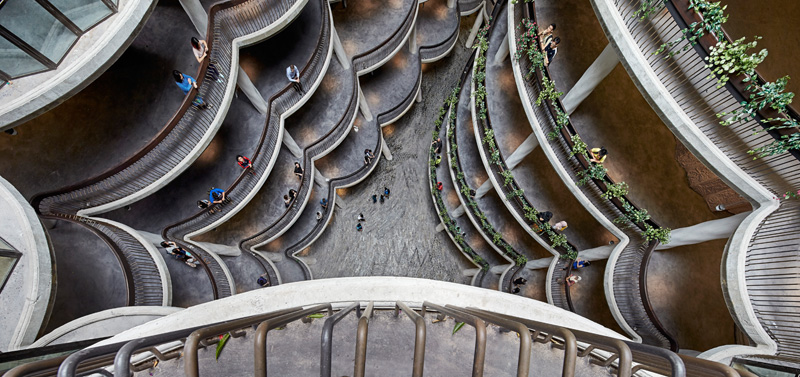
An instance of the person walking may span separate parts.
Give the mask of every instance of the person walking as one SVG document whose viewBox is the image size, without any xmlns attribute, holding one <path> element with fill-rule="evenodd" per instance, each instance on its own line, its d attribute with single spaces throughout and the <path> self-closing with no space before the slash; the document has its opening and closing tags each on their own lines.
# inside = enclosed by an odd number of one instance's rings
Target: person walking
<svg viewBox="0 0 800 377">
<path fill-rule="evenodd" d="M 297 67 L 292 64 L 286 68 L 286 74 L 287 78 L 292 84 L 295 90 L 304 95 L 305 93 L 300 80 L 300 73 Z"/>
<path fill-rule="evenodd" d="M 434 149 L 434 153 L 438 154 L 439 153 L 440 153 L 442 146 L 442 142 L 441 138 L 438 138 L 432 142 L 432 146 Z"/>
<path fill-rule="evenodd" d="M 365 221 L 365 217 L 364 217 L 363 213 L 359 213 L 358 217 L 358 221 L 360 222 Z"/>
<path fill-rule="evenodd" d="M 166 249 L 165 251 L 176 258 L 181 260 L 185 263 L 191 267 L 196 268 L 196 259 L 188 252 L 174 242 L 168 241 L 163 241 L 159 244 Z"/>
<path fill-rule="evenodd" d="M 390 189 L 388 187 L 384 187 L 384 195 L 387 199 L 390 195 Z"/>
<path fill-rule="evenodd" d="M 361 223 L 359 223 L 361 222 L 357 223 L 356 227 L 357 231 L 361 232 L 363 229 L 363 227 Z"/>
<path fill-rule="evenodd" d="M 322 198 L 320 201 L 320 204 L 322 208 L 326 210 L 328 207 L 328 202 L 326 198 Z"/>
<path fill-rule="evenodd" d="M 370 149 L 365 149 L 364 154 L 364 165 L 368 165 L 375 157 L 373 151 Z"/>
<path fill-rule="evenodd" d="M 512 281 L 516 285 L 525 285 L 527 281 L 527 280 L 522 277 L 519 277 Z"/>
<path fill-rule="evenodd" d="M 256 174 L 252 165 L 251 160 L 246 157 L 241 155 L 237 155 L 236 157 L 238 165 L 244 169 L 245 170 L 249 170 L 253 175 L 257 175 Z"/>
<path fill-rule="evenodd" d="M 270 283 L 268 279 L 267 278 L 267 273 L 263 273 L 265 274 L 260 275 L 258 279 L 257 280 L 257 284 L 258 282 L 259 286 L 264 287 L 270 286 Z"/>
<path fill-rule="evenodd" d="M 319 221 L 321 220 L 323 216 L 321 212 L 317 211 L 316 214 L 316 220 Z"/>
<path fill-rule="evenodd" d="M 176 70 L 173 70 L 173 76 L 179 88 L 183 91 L 185 95 L 188 95 L 192 89 L 192 88 L 196 89 L 198 88 L 196 80 L 192 77 L 188 75 L 185 75 L 180 72 Z M 214 105 L 206 104 L 202 98 L 198 93 L 192 101 L 192 104 L 196 107 L 200 109 L 205 109 L 209 107 L 213 107 Z"/>
<path fill-rule="evenodd" d="M 297 191 L 293 189 L 290 189 L 288 193 L 289 198 L 292 200 L 294 200 L 297 196 Z"/>
<path fill-rule="evenodd" d="M 437 155 L 434 161 L 435 166 L 438 167 L 440 164 L 442 160 L 441 156 L 439 155 Z"/>
<path fill-rule="evenodd" d="M 304 171 L 299 162 L 295 162 L 294 165 L 294 173 L 298 178 L 302 180 L 304 172 Z"/>
<path fill-rule="evenodd" d="M 191 37 L 191 43 L 192 49 L 197 61 L 201 64 L 208 54 L 208 48 L 207 44 L 205 40 L 199 40 L 195 37 Z M 216 67 L 215 62 L 211 61 L 213 62 L 209 62 L 207 70 L 207 75 L 214 80 L 218 82 L 223 82 L 220 78 L 225 76 L 220 74 Z"/>
<path fill-rule="evenodd" d="M 562 220 L 553 225 L 553 227 L 556 231 L 561 232 L 567 228 L 568 226 L 567 222 Z"/>
<path fill-rule="evenodd" d="M 591 149 L 590 153 L 591 157 L 590 161 L 593 163 L 600 164 L 604 163 L 608 154 L 607 150 L 603 147 L 602 146 L 600 147 Z"/>
<path fill-rule="evenodd" d="M 285 208 L 288 208 L 291 204 L 291 200 L 288 195 L 284 195 L 283 198 L 285 204 Z"/>
<path fill-rule="evenodd" d="M 567 277 L 566 276 L 565 283 L 566 283 L 568 287 L 570 287 L 576 284 L 580 281 L 582 280 L 582 278 L 573 274 L 572 274 Z"/>
</svg>

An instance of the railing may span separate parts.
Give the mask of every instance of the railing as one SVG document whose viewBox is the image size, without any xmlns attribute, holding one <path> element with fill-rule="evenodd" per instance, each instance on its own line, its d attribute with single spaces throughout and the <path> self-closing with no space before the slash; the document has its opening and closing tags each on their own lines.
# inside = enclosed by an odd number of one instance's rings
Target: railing
<svg viewBox="0 0 800 377">
<path fill-rule="evenodd" d="M 167 226 L 162 232 L 163 237 L 176 242 L 185 240 L 188 235 L 216 225 L 243 207 L 252 196 L 263 184 L 270 172 L 281 143 L 282 123 L 283 114 L 297 104 L 304 97 L 290 85 L 286 86 L 269 98 L 268 105 L 269 109 L 265 127 L 260 137 L 258 145 L 250 160 L 254 169 L 244 169 L 233 183 L 225 190 L 228 203 L 212 205 L 213 213 L 208 209 L 203 209 L 192 216 L 177 223 Z M 322 75 L 330 48 L 331 25 L 330 11 L 328 3 L 324 1 L 321 5 L 321 24 L 315 51 L 304 66 L 300 74 L 301 84 L 308 88 Z M 268 264 L 266 268 L 269 276 L 278 276 Z M 310 190 L 310 185 L 306 184 L 301 190 Z M 271 281 L 272 285 L 278 281 Z M 200 249 L 194 246 L 193 250 Z"/>
<path fill-rule="evenodd" d="M 755 134 L 754 130 L 767 126 L 759 120 L 777 117 L 768 107 L 758 113 L 757 119 L 724 127 L 719 124 L 717 113 L 741 109 L 740 103 L 749 97 L 741 77 L 733 78 L 722 88 L 717 88 L 716 80 L 706 79 L 712 73 L 705 65 L 705 59 L 709 54 L 710 47 L 718 43 L 715 35 L 706 33 L 691 50 L 667 58 L 669 52 L 688 48 L 686 40 L 660 54 L 651 54 L 664 43 L 678 39 L 683 35 L 682 30 L 689 24 L 701 20 L 701 15 L 688 10 L 688 0 L 669 0 L 665 8 L 642 22 L 632 14 L 638 9 L 638 0 L 614 0 L 614 4 L 623 18 L 630 34 L 655 74 L 682 110 L 692 121 L 726 156 L 755 180 L 775 193 L 796 190 L 800 180 L 800 164 L 797 151 L 793 151 L 794 155 L 787 153 L 755 159 L 746 151 L 767 145 L 784 134 L 796 132 L 796 130 L 779 130 Z M 789 115 L 796 119 L 800 118 L 794 110 L 789 107 Z M 764 81 L 758 75 L 757 80 Z M 731 41 L 726 33 L 726 40 Z"/>
<path fill-rule="evenodd" d="M 457 0 L 458 5 L 460 11 L 465 13 L 470 14 L 476 11 L 483 4 L 485 0 Z"/>
<path fill-rule="evenodd" d="M 376 68 L 379 63 L 389 59 L 392 53 L 397 50 L 406 39 L 414 26 L 419 4 L 417 1 L 411 1 L 412 5 L 409 10 L 400 27 L 394 31 L 392 35 L 380 44 L 367 51 L 354 56 L 352 61 L 356 71 L 359 75 L 366 73 Z"/>
<path fill-rule="evenodd" d="M 38 194 L 32 199 L 33 207 L 43 214 L 54 214 L 59 213 L 74 214 L 81 210 L 111 203 L 134 194 L 159 181 L 185 163 L 185 159 L 195 153 L 198 146 L 210 142 L 210 133 L 214 132 L 219 110 L 223 108 L 223 102 L 232 100 L 228 90 L 230 74 L 219 78 L 222 82 L 205 79 L 209 62 L 213 61 L 220 72 L 229 73 L 234 69 L 231 60 L 234 39 L 255 32 L 272 24 L 282 16 L 295 4 L 296 0 L 233 0 L 210 7 L 207 40 L 209 53 L 196 74 L 198 89 L 191 89 L 178 110 L 163 129 L 144 147 L 124 162 L 100 175 L 55 191 Z M 202 110 L 192 106 L 192 101 L 196 95 L 202 96 L 204 101 L 215 106 Z"/>
<path fill-rule="evenodd" d="M 165 289 L 159 269 L 148 250 L 134 237 L 129 233 L 111 224 L 94 219 L 72 215 L 43 215 L 42 218 L 66 221 L 84 226 L 104 241 L 114 253 L 121 265 L 127 289 L 127 306 L 138 305 L 163 306 L 163 302 Z"/>
<path fill-rule="evenodd" d="M 480 270 L 472 279 L 472 285 L 481 286 L 483 278 L 490 267 L 489 263 L 477 254 L 474 250 L 461 235 L 450 229 L 449 224 L 452 220 L 442 199 L 441 192 L 434 187 L 438 181 L 437 176 L 437 167 L 434 163 L 436 155 L 433 146 L 429 150 L 429 187 L 436 212 L 445 230 L 458 249 Z M 440 113 L 435 123 L 434 132 L 434 142 L 440 132 L 441 126 L 446 120 L 449 125 L 448 112 L 452 118 L 457 110 L 456 104 L 451 104 L 449 98 L 444 103 L 449 107 L 442 113 Z M 461 88 L 466 75 L 462 73 L 454 88 Z M 473 52 L 467 62 L 467 67 L 474 59 L 475 53 Z"/>
<path fill-rule="evenodd" d="M 314 168 L 313 161 L 320 156 L 334 148 L 348 132 L 358 109 L 358 79 L 354 72 L 352 78 L 352 89 L 348 107 L 336 124 L 331 130 L 315 142 L 304 149 L 303 168 L 305 172 L 311 172 Z M 289 209 L 275 221 L 256 234 L 242 240 L 239 244 L 240 250 L 247 250 L 262 245 L 283 233 L 297 218 L 301 213 L 304 206 L 299 202 L 309 196 L 313 185 L 311 174 L 304 174 L 297 195 L 290 205 Z"/>
<path fill-rule="evenodd" d="M 613 3 L 623 20 L 633 41 L 652 71 L 678 106 L 694 124 L 724 155 L 758 183 L 778 196 L 787 191 L 794 192 L 800 184 L 800 153 L 796 150 L 755 160 L 746 152 L 769 144 L 782 136 L 797 132 L 796 128 L 754 133 L 754 131 L 770 126 L 763 120 L 777 117 L 775 111 L 767 107 L 757 112 L 755 119 L 725 127 L 721 126 L 716 114 L 741 109 L 740 103 L 750 97 L 742 77 L 734 77 L 724 87 L 718 88 L 715 80 L 707 78 L 713 74 L 705 66 L 711 47 L 718 43 L 717 35 L 707 33 L 692 47 L 685 40 L 659 55 L 651 54 L 664 43 L 679 39 L 688 25 L 703 20 L 701 15 L 688 9 L 688 0 L 668 0 L 665 7 L 647 19 L 641 21 L 633 15 L 641 3 L 636 0 L 614 0 Z M 800 355 L 800 344 L 795 340 L 800 331 L 796 316 L 782 311 L 795 303 L 792 292 L 798 292 L 798 283 L 791 277 L 797 275 L 798 267 L 794 251 L 800 243 L 794 232 L 798 225 L 796 206 L 793 202 L 785 202 L 762 222 L 750 240 L 745 265 L 747 291 L 759 322 L 778 345 L 778 353 L 796 356 Z M 789 106 L 787 115 L 800 120 L 796 111 Z M 756 73 L 755 80 L 763 84 L 763 78 Z M 667 56 L 670 51 L 684 51 L 683 53 Z M 724 39 L 730 43 L 731 38 L 724 32 Z"/>
<path fill-rule="evenodd" d="M 254 344 L 254 370 L 256 375 L 267 376 L 268 364 L 266 341 L 269 331 L 299 320 L 307 321 L 308 315 L 327 312 L 327 317 L 321 331 L 320 354 L 320 376 L 331 376 L 330 360 L 333 347 L 331 334 L 340 320 L 354 311 L 359 323 L 357 331 L 356 354 L 353 364 L 354 376 L 363 377 L 365 370 L 368 326 L 374 310 L 374 304 L 370 301 L 362 311 L 360 302 L 335 304 L 347 306 L 334 315 L 333 303 L 319 304 L 305 309 L 297 307 L 234 320 L 149 336 L 129 341 L 88 348 L 69 355 L 22 365 L 11 370 L 4 376 L 53 375 L 57 368 L 59 377 L 71 377 L 93 373 L 112 375 L 108 370 L 113 365 L 114 376 L 125 376 L 151 368 L 154 360 L 165 362 L 182 357 L 185 376 L 194 377 L 200 376 L 200 358 L 210 358 L 213 352 L 197 353 L 200 348 L 214 347 L 220 340 L 222 334 L 230 334 L 234 338 L 241 338 L 249 332 Z M 422 376 L 426 346 L 437 342 L 426 343 L 428 322 L 426 316 L 435 312 L 440 320 L 449 316 L 475 329 L 475 343 L 471 368 L 473 377 L 483 376 L 487 338 L 493 333 L 487 332 L 487 326 L 519 333 L 519 354 L 508 358 L 516 358 L 516 365 L 508 368 L 518 376 L 528 376 L 531 371 L 531 357 L 537 354 L 532 350 L 535 344 L 550 345 L 549 349 L 563 359 L 558 376 L 575 377 L 579 357 L 589 359 L 581 362 L 595 364 L 621 377 L 629 377 L 642 370 L 668 376 L 733 377 L 740 376 L 739 372 L 723 364 L 677 354 L 663 349 L 527 319 L 500 314 L 476 308 L 468 308 L 424 302 L 419 310 L 399 301 L 385 309 L 393 310 L 397 316 L 399 309 L 414 321 L 415 342 L 414 356 L 410 361 L 413 367 L 412 376 Z M 373 338 L 372 343 L 397 345 L 397 339 Z M 539 365 L 533 364 L 534 371 L 543 371 Z M 741 376 L 753 376 L 743 371 Z"/>
<path fill-rule="evenodd" d="M 776 341 L 778 348 L 777 355 L 787 357 L 800 358 L 800 325 L 800 313 L 795 309 L 800 303 L 800 297 L 796 294 L 800 286 L 800 257 L 797 252 L 800 241 L 800 235 L 797 231 L 800 227 L 800 203 L 794 200 L 783 204 L 779 209 L 768 216 L 758 227 L 749 244 L 745 265 L 745 273 L 748 294 L 759 321 L 770 336 Z"/>
<path fill-rule="evenodd" d="M 644 229 L 645 224 L 627 222 L 635 227 L 625 227 L 621 229 L 630 239 L 629 243 L 614 260 L 612 281 L 615 303 L 625 321 L 635 332 L 641 336 L 644 343 L 678 350 L 678 344 L 674 337 L 663 327 L 652 309 L 646 288 L 646 276 L 641 272 L 646 271 L 651 252 L 657 245 L 657 241 L 647 242 L 640 230 Z M 565 114 L 563 105 L 559 99 L 552 101 L 544 100 L 538 107 L 534 104 L 542 89 L 541 82 L 545 77 L 551 78 L 549 70 L 545 67 L 537 70 L 530 80 L 524 80 L 521 84 L 527 93 L 527 99 L 534 110 L 538 123 L 544 132 L 557 132 L 560 137 L 549 142 L 557 154 L 558 162 L 565 167 L 573 182 L 579 182 L 577 172 L 585 170 L 590 167 L 590 163 L 583 154 L 570 155 L 574 144 L 571 137 L 578 134 L 572 124 L 568 123 L 559 130 L 556 120 L 556 105 Z M 627 201 L 633 208 L 638 209 L 626 196 L 609 200 L 600 197 L 608 189 L 606 182 L 614 184 L 613 180 L 606 175 L 604 180 L 593 179 L 594 185 L 584 185 L 580 188 L 598 210 L 610 221 L 624 216 L 623 200 Z M 517 6 L 514 15 L 514 25 L 520 25 L 524 16 L 535 22 L 535 9 L 533 3 L 526 3 L 522 6 Z M 526 56 L 518 60 L 521 72 L 528 73 L 533 64 Z M 647 224 L 655 228 L 660 227 L 654 221 L 648 219 Z M 515 40 L 522 29 L 515 28 Z"/>
<path fill-rule="evenodd" d="M 516 212 L 516 218 L 520 224 L 524 228 L 541 244 L 557 252 L 560 256 L 569 255 L 571 250 L 577 252 L 578 248 L 573 244 L 567 241 L 565 246 L 553 246 L 554 242 L 548 237 L 541 236 L 550 228 L 549 224 L 543 224 L 535 217 L 531 218 L 532 213 L 527 213 L 526 208 L 532 209 L 533 213 L 537 212 L 532 202 L 528 199 L 507 165 L 502 152 L 497 145 L 497 140 L 492 126 L 487 94 L 482 100 L 484 109 L 486 109 L 485 119 L 475 118 L 476 133 L 476 141 L 481 151 L 487 173 L 493 176 L 493 181 L 498 182 L 495 186 L 505 198 L 504 203 L 510 211 Z M 553 304 L 563 309 L 574 312 L 574 307 L 569 294 L 570 287 L 565 284 L 565 278 L 569 275 L 564 273 L 562 269 L 556 269 L 552 274 L 552 281 L 550 287 Z M 499 157 L 499 163 L 493 163 L 489 158 L 497 151 Z M 474 80 L 478 84 L 486 88 L 486 79 L 484 74 L 482 80 Z M 482 140 L 490 135 L 493 141 L 492 146 Z M 510 172 L 510 182 L 505 185 L 506 179 L 503 172 Z M 532 227 L 537 226 L 538 231 Z M 485 73 L 486 64 L 483 68 Z M 476 64 L 475 69 L 479 68 Z"/>
</svg>

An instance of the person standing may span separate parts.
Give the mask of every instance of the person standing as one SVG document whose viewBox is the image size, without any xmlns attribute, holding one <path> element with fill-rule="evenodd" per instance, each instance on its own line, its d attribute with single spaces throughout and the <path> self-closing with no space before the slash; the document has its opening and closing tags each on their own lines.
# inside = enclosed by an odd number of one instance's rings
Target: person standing
<svg viewBox="0 0 800 377">
<path fill-rule="evenodd" d="M 192 88 L 197 89 L 198 87 L 195 79 L 189 75 L 185 75 L 180 72 L 176 70 L 173 70 L 173 76 L 179 88 L 183 91 L 185 95 L 188 95 L 192 89 Z M 200 109 L 205 109 L 210 106 L 213 107 L 212 105 L 205 103 L 202 97 L 198 93 L 192 101 L 192 104 L 196 107 Z"/>
<path fill-rule="evenodd" d="M 286 68 L 286 74 L 287 78 L 292 84 L 295 90 L 296 90 L 302 94 L 306 94 L 302 86 L 300 79 L 300 73 L 297 67 L 292 64 Z"/>
<path fill-rule="evenodd" d="M 544 49 L 545 54 L 544 61 L 545 66 L 549 66 L 549 65 L 557 54 L 558 45 L 560 44 L 561 40 L 559 37 L 554 37 L 546 46 Z"/>
<path fill-rule="evenodd" d="M 237 155 L 236 157 L 238 165 L 243 168 L 243 169 L 248 170 L 254 175 L 256 174 L 252 165 L 251 160 L 246 157 L 241 155 Z"/>
<path fill-rule="evenodd" d="M 212 187 L 210 191 L 209 192 L 209 200 L 210 204 L 217 204 L 226 201 L 226 193 L 221 189 Z"/>
<path fill-rule="evenodd" d="M 270 283 L 268 279 L 267 278 L 267 273 L 260 275 L 258 279 L 257 278 L 257 282 L 261 287 L 265 287 L 270 286 Z"/>
<path fill-rule="evenodd" d="M 591 157 L 590 161 L 593 163 L 600 164 L 604 163 L 608 154 L 607 150 L 603 147 L 602 146 L 600 147 L 591 149 L 590 153 Z"/>
<path fill-rule="evenodd" d="M 295 162 L 294 165 L 294 173 L 298 178 L 302 180 L 304 172 L 304 171 L 299 162 Z"/>
<path fill-rule="evenodd" d="M 205 40 L 199 40 L 193 36 L 191 39 L 191 44 L 196 60 L 201 64 L 208 54 L 208 48 L 207 44 Z M 220 74 L 216 67 L 214 62 L 209 62 L 208 67 L 207 74 L 214 80 L 221 83 L 220 77 L 224 77 L 224 75 Z"/>
</svg>

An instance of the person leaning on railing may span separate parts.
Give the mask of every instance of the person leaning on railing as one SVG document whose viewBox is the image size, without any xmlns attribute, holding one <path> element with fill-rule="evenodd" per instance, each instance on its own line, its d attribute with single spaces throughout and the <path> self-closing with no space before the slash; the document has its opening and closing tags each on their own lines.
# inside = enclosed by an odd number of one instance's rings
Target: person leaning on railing
<svg viewBox="0 0 800 377">
<path fill-rule="evenodd" d="M 561 40 L 559 37 L 552 37 L 552 35 L 545 40 L 545 45 L 544 52 L 545 50 L 544 62 L 545 66 L 549 65 L 557 54 L 558 45 L 560 44 Z"/>
<path fill-rule="evenodd" d="M 192 77 L 188 75 L 185 75 L 180 72 L 176 70 L 173 70 L 173 76 L 179 88 L 183 91 L 185 95 L 188 95 L 193 88 L 197 89 L 198 88 L 196 80 Z M 193 105 L 200 109 L 205 109 L 208 107 L 213 107 L 213 105 L 205 103 L 202 97 L 198 93 L 192 101 Z"/>
<path fill-rule="evenodd" d="M 205 40 L 199 40 L 193 36 L 191 39 L 191 44 L 196 60 L 201 64 L 208 54 L 208 48 L 207 44 Z M 225 78 L 217 69 L 214 61 L 209 62 L 207 70 L 207 75 L 214 80 L 218 82 L 222 82 L 219 77 Z"/>
</svg>

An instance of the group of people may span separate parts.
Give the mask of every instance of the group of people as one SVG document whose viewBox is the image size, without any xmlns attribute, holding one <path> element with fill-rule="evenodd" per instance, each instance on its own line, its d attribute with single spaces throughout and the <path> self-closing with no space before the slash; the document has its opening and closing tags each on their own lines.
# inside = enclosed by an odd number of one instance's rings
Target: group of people
<svg viewBox="0 0 800 377">
<path fill-rule="evenodd" d="M 518 278 L 514 279 L 512 283 L 513 283 L 514 287 L 511 292 L 511 293 L 516 294 L 520 293 L 521 289 L 520 287 L 526 284 L 527 280 L 522 277 L 516 277 Z"/>
<path fill-rule="evenodd" d="M 549 227 L 558 232 L 564 231 L 568 226 L 567 222 L 562 220 L 558 222 L 551 226 L 549 223 L 553 216 L 553 213 L 549 211 L 541 211 L 543 212 L 538 212 L 537 217 L 538 222 L 541 223 L 544 228 L 536 229 L 540 233 L 546 230 L 546 227 Z"/>
<path fill-rule="evenodd" d="M 546 28 L 540 31 L 538 34 L 540 38 L 541 48 L 545 51 L 544 62 L 545 66 L 548 66 L 551 61 L 553 60 L 557 53 L 558 46 L 562 40 L 559 37 L 552 35 L 556 28 L 556 24 L 552 23 Z"/>
<path fill-rule="evenodd" d="M 388 199 L 390 195 L 391 190 L 387 187 L 384 187 L 383 193 L 379 195 L 381 196 L 378 200 L 378 194 L 375 194 L 371 196 L 373 203 L 378 203 L 376 202 L 380 201 L 380 203 L 384 203 L 385 199 Z"/>
<path fill-rule="evenodd" d="M 586 267 L 591 265 L 590 261 L 586 261 L 579 258 L 572 262 L 572 267 L 573 271 Z M 570 287 L 582 280 L 582 277 L 574 274 L 571 274 L 565 278 L 565 284 Z M 568 270 L 569 265 L 563 268 L 563 270 Z"/>
</svg>

